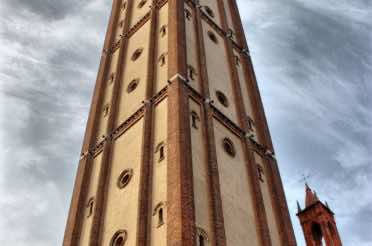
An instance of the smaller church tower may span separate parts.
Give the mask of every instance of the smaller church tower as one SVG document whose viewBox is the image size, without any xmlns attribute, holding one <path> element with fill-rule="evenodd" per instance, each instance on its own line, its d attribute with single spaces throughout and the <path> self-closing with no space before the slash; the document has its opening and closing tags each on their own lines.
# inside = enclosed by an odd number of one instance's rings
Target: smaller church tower
<svg viewBox="0 0 372 246">
<path fill-rule="evenodd" d="M 315 191 L 312 191 L 310 187 L 306 183 L 305 209 L 301 209 L 300 205 L 297 201 L 298 211 L 297 215 L 300 221 L 303 231 L 306 243 L 307 246 L 342 246 L 341 240 L 338 232 L 334 214 L 328 206 L 327 202 L 323 203 L 319 200 Z"/>
</svg>

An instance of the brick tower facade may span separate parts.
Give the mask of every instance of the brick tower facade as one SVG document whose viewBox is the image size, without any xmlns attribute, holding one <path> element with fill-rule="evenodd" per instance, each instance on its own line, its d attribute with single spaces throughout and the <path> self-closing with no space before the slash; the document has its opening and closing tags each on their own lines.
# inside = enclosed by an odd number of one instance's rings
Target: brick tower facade
<svg viewBox="0 0 372 246">
<path fill-rule="evenodd" d="M 296 245 L 280 176 L 242 25 L 235 0 L 114 0 L 91 107 L 64 238 L 64 245 L 157 246 L 173 245 L 196 246 L 243 246 Z"/>
<path fill-rule="evenodd" d="M 306 185 L 305 209 L 301 209 L 301 208 L 298 202 L 298 211 L 297 215 L 300 221 L 303 231 L 306 243 L 307 246 L 342 246 L 341 240 L 338 232 L 334 214 L 329 207 L 327 203 L 323 204 L 318 198 L 316 193 L 311 190 L 307 184 Z"/>
</svg>

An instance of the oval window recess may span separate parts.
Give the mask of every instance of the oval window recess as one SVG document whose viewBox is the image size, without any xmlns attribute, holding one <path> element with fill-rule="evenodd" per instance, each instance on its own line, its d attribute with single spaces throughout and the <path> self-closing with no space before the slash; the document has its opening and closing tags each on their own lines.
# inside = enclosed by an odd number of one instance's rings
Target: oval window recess
<svg viewBox="0 0 372 246">
<path fill-rule="evenodd" d="M 235 157 L 236 153 L 234 145 L 232 141 L 228 138 L 224 138 L 222 142 L 224 151 L 230 156 L 233 157 Z"/>
<path fill-rule="evenodd" d="M 212 42 L 214 42 L 216 45 L 218 42 L 217 36 L 213 32 L 209 30 L 208 32 L 208 36 Z"/>
<path fill-rule="evenodd" d="M 147 0 L 141 0 L 138 5 L 138 6 L 136 7 L 141 8 L 146 4 Z"/>
<path fill-rule="evenodd" d="M 118 230 L 113 236 L 110 243 L 110 246 L 124 246 L 126 242 L 127 238 L 127 231 L 123 230 Z"/>
<path fill-rule="evenodd" d="M 134 61 L 135 61 L 140 57 L 143 52 L 143 48 L 138 48 L 140 49 L 135 50 L 133 54 L 132 55 L 131 60 Z"/>
<path fill-rule="evenodd" d="M 139 83 L 139 79 L 137 78 L 135 79 L 133 79 L 129 84 L 127 88 L 127 93 L 131 93 L 132 92 L 137 88 Z"/>
<path fill-rule="evenodd" d="M 210 16 L 212 18 L 216 17 L 215 16 L 214 12 L 213 11 L 210 7 L 206 6 L 205 7 L 205 11 L 209 17 Z"/>
<path fill-rule="evenodd" d="M 225 94 L 220 91 L 216 91 L 216 96 L 218 100 L 224 107 L 228 107 L 229 105 L 228 99 L 227 98 Z"/>
<path fill-rule="evenodd" d="M 133 170 L 131 169 L 125 169 L 120 175 L 117 182 L 117 185 L 119 189 L 123 189 L 124 188 L 128 185 L 132 178 L 133 174 Z"/>
</svg>

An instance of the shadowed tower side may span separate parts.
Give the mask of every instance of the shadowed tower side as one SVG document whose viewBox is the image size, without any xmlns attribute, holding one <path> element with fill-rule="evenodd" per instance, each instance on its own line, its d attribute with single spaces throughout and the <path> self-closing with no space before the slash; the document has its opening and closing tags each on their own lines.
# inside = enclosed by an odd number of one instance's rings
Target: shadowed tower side
<svg viewBox="0 0 372 246">
<path fill-rule="evenodd" d="M 114 0 L 92 102 L 64 238 L 64 245 L 158 246 L 165 245 L 205 246 L 210 245 L 227 246 L 260 245 L 296 245 L 280 176 L 240 17 L 235 0 Z"/>
</svg>

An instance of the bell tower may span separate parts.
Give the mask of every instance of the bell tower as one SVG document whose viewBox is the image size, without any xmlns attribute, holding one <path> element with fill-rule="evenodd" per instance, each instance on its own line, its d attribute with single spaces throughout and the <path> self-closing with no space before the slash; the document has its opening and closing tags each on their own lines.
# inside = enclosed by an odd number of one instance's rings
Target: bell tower
<svg viewBox="0 0 372 246">
<path fill-rule="evenodd" d="M 341 240 L 338 232 L 334 214 L 329 207 L 327 203 L 323 204 L 318 198 L 316 192 L 311 190 L 309 186 L 306 183 L 305 209 L 301 209 L 300 205 L 297 201 L 298 211 L 297 215 L 300 221 L 303 231 L 306 243 L 307 246 L 342 246 Z"/>
<path fill-rule="evenodd" d="M 103 50 L 75 183 L 63 246 L 244 246 L 248 243 L 252 246 L 292 246 L 296 244 L 277 163 L 237 5 L 235 0 L 114 0 Z"/>
</svg>

